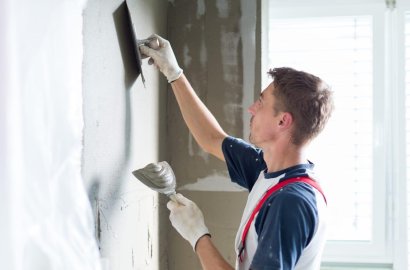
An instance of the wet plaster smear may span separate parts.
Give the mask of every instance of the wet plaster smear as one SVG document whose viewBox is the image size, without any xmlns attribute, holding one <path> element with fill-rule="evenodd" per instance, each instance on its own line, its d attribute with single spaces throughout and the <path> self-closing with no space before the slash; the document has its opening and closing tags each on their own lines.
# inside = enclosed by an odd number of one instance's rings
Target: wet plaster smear
<svg viewBox="0 0 410 270">
<path fill-rule="evenodd" d="M 259 1 L 211 0 L 201 0 L 193 1 L 176 0 L 169 2 L 168 19 L 168 35 L 178 60 L 196 92 L 215 116 L 228 134 L 239 137 L 248 138 L 249 117 L 246 108 L 252 103 L 255 93 L 260 93 L 260 80 L 256 73 L 261 62 L 256 61 L 256 47 L 258 43 L 256 14 L 259 7 Z M 177 190 L 196 202 L 204 213 L 206 222 L 216 244 L 222 253 L 232 264 L 235 260 L 233 244 L 247 194 L 239 187 L 230 183 L 225 164 L 201 150 L 185 126 L 173 94 L 170 90 L 168 96 L 168 133 L 167 140 L 169 160 L 177 179 Z M 168 244 L 169 269 L 200 269 L 199 263 L 192 252 L 192 248 L 171 229 L 169 233 Z"/>
<path fill-rule="evenodd" d="M 165 132 L 166 114 L 165 109 L 166 94 L 165 89 L 166 85 L 156 70 L 145 67 L 144 74 L 146 81 L 146 88 L 142 86 L 141 77 L 134 81 L 129 58 L 131 46 L 119 42 L 126 39 L 125 33 L 118 30 L 125 17 L 124 10 L 118 9 L 122 1 L 117 0 L 107 1 L 89 0 L 84 12 L 83 31 L 84 48 L 83 57 L 83 86 L 84 140 L 82 173 L 94 213 L 95 221 L 95 233 L 98 243 L 104 269 L 167 269 L 165 251 L 166 245 L 160 241 L 167 238 L 162 235 L 166 230 L 167 223 L 161 222 L 162 209 L 167 209 L 157 194 L 136 180 L 130 172 L 149 163 L 164 160 L 165 150 L 165 138 L 159 135 Z M 166 34 L 166 14 L 168 2 L 164 1 L 152 1 L 134 0 L 129 2 L 138 35 L 143 39 L 153 33 Z"/>
</svg>

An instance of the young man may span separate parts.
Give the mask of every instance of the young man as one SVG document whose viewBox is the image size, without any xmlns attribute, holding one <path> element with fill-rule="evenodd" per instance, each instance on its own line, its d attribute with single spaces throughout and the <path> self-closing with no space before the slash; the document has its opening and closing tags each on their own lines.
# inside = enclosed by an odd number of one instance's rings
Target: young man
<svg viewBox="0 0 410 270">
<path fill-rule="evenodd" d="M 159 40 L 160 47 L 155 49 L 144 46 L 140 47 L 142 54 L 151 58 L 149 62 L 155 64 L 167 78 L 172 87 L 184 119 L 190 131 L 200 146 L 207 152 L 226 162 L 231 179 L 250 191 L 236 239 L 237 258 L 236 269 L 319 269 L 321 256 L 325 240 L 325 199 L 313 175 L 313 164 L 304 157 L 304 151 L 307 144 L 319 134 L 324 127 L 333 109 L 332 97 L 327 85 L 316 76 L 289 68 L 279 68 L 268 71 L 274 81 L 260 94 L 259 99 L 247 109 L 252 115 L 250 123 L 250 141 L 253 145 L 227 135 L 213 116 L 197 96 L 178 65 L 169 42 L 155 35 L 151 37 Z M 171 221 L 176 230 L 192 245 L 197 254 L 204 269 L 232 269 L 216 249 L 212 243 L 201 212 L 193 202 L 177 193 L 174 201 L 168 203 Z"/>
</svg>

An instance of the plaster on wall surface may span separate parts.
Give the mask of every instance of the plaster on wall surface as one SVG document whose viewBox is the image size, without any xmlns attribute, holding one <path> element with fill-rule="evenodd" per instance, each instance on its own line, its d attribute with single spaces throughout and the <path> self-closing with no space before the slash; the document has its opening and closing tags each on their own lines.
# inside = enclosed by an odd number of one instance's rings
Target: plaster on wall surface
<svg viewBox="0 0 410 270">
<path fill-rule="evenodd" d="M 239 191 L 244 191 L 246 190 L 236 184 L 231 182 L 230 178 L 226 175 L 220 175 L 216 173 L 215 173 L 203 178 L 199 178 L 196 183 L 188 184 L 182 186 L 177 189 L 180 191 L 188 190 L 199 191 L 234 191 L 232 192 Z"/>
<path fill-rule="evenodd" d="M 163 199 L 140 183 L 131 174 L 132 170 L 142 167 L 149 163 L 164 160 L 166 151 L 163 138 L 159 135 L 165 133 L 165 102 L 166 98 L 165 81 L 155 69 L 149 68 L 146 62 L 142 63 L 146 82 L 146 89 L 143 85 L 140 77 L 135 81 L 132 68 L 132 61 L 129 57 L 132 46 L 123 42 L 128 39 L 122 27 L 126 19 L 126 10 L 122 7 L 123 0 L 107 1 L 89 0 L 84 13 L 84 46 L 83 79 L 84 114 L 85 126 L 84 133 L 83 174 L 89 193 L 89 198 L 92 204 L 96 221 L 96 235 L 104 265 L 108 269 L 165 269 L 166 257 L 161 255 L 166 247 L 161 243 L 163 228 L 169 223 L 161 223 L 161 217 L 165 207 Z M 164 1 L 150 1 L 136 0 L 128 2 L 136 28 L 137 37 L 143 39 L 154 33 L 164 34 L 166 25 L 166 8 L 168 3 Z"/>
<path fill-rule="evenodd" d="M 257 20 L 258 19 L 257 12 L 258 6 L 257 1 L 253 1 L 241 0 L 241 8 L 247 12 L 243 12 L 240 21 L 240 30 L 243 44 L 242 57 L 245 64 L 243 68 L 243 95 L 242 104 L 244 109 L 242 110 L 243 114 L 243 138 L 249 138 L 250 129 L 249 129 L 250 115 L 246 108 L 250 106 L 259 95 L 261 89 L 260 80 L 256 78 L 260 77 L 260 59 L 257 59 L 258 55 L 260 57 L 259 50 L 257 50 L 259 45 L 260 33 Z"/>
<path fill-rule="evenodd" d="M 256 3 L 240 2 L 223 0 L 207 1 L 205 7 L 203 2 L 199 0 L 195 2 L 176 1 L 170 6 L 169 35 L 172 46 L 183 69 L 195 90 L 223 127 L 230 135 L 247 138 L 249 133 L 249 114 L 246 109 L 252 104 L 255 92 L 260 92 L 259 84 L 255 82 L 255 73 L 257 62 L 255 58 Z M 171 93 L 168 99 L 170 104 L 168 111 L 170 125 L 168 124 L 171 160 L 177 175 L 181 177 L 179 185 L 183 186 L 188 182 L 199 182 L 210 175 L 210 171 L 214 169 L 219 172 L 226 171 L 225 165 L 200 149 L 187 129 L 182 119 L 173 95 Z M 230 190 L 221 185 L 221 190 Z M 178 16 L 182 12 L 188 16 Z M 247 11 L 242 13 L 241 8 Z M 189 134 L 186 138 L 184 134 Z"/>
<path fill-rule="evenodd" d="M 168 34 L 171 44 L 179 62 L 195 90 L 201 99 L 208 107 L 228 133 L 235 136 L 241 136 L 243 128 L 242 115 L 243 108 L 242 101 L 243 96 L 242 89 L 243 84 L 242 77 L 243 64 L 242 59 L 242 43 L 240 29 L 241 8 L 238 1 L 214 1 L 205 1 L 205 7 L 201 1 L 176 1 L 169 5 Z M 189 134 L 184 122 L 183 122 L 173 94 L 170 92 L 168 99 L 168 141 L 171 163 L 180 182 L 179 186 L 195 182 L 199 179 L 208 176 L 210 171 L 214 169 L 219 172 L 226 171 L 225 165 L 201 150 Z M 199 17 L 198 9 L 206 11 Z M 230 16 L 220 16 L 220 12 Z"/>
<path fill-rule="evenodd" d="M 247 108 L 253 101 L 254 93 L 260 91 L 256 81 L 257 62 L 255 56 L 256 3 L 252 1 L 216 0 L 202 1 L 193 1 L 175 0 L 169 5 L 168 36 L 178 61 L 197 94 L 215 116 L 225 131 L 232 136 L 242 137 L 247 131 L 249 118 L 243 119 L 247 113 Z M 230 183 L 225 164 L 201 150 L 185 126 L 172 92 L 170 91 L 168 97 L 168 140 L 170 160 L 177 178 L 177 190 L 198 204 L 204 214 L 206 223 L 211 232 L 213 241 L 226 259 L 233 265 L 235 261 L 234 240 L 247 194 L 236 186 Z M 200 265 L 190 246 L 172 228 L 169 235 L 169 269 L 187 270 L 192 269 L 200 269 Z"/>
</svg>

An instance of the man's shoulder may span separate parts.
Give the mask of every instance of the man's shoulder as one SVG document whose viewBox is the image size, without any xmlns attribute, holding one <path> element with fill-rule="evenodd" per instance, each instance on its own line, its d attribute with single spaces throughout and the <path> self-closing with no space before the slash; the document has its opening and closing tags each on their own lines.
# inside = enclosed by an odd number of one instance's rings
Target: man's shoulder
<svg viewBox="0 0 410 270">
<path fill-rule="evenodd" d="M 241 139 L 236 138 L 231 136 L 227 136 L 224 140 L 222 144 L 222 149 L 227 166 L 230 177 L 232 181 L 249 190 L 251 190 L 260 173 L 266 166 L 263 159 L 262 151 L 251 144 Z"/>
<path fill-rule="evenodd" d="M 236 146 L 234 145 L 239 145 L 246 148 L 250 148 L 258 151 L 262 151 L 261 150 L 250 143 L 240 138 L 235 137 L 231 136 L 228 136 L 224 138 L 223 143 L 222 141 L 223 146 L 232 147 Z"/>
<path fill-rule="evenodd" d="M 267 201 L 275 202 L 277 204 L 282 204 L 288 207 L 295 206 L 299 204 L 307 204 L 310 206 L 316 206 L 316 194 L 314 188 L 310 185 L 306 183 L 300 182 L 294 182 L 296 183 L 291 183 L 285 186 L 270 196 Z"/>
<path fill-rule="evenodd" d="M 262 206 L 260 211 L 259 222 L 264 223 L 264 220 L 273 218 L 278 221 L 284 217 L 291 219 L 307 219 L 311 220 L 317 218 L 318 210 L 316 194 L 313 187 L 305 183 L 298 182 L 296 183 L 292 183 L 285 186 L 270 196 Z"/>
</svg>

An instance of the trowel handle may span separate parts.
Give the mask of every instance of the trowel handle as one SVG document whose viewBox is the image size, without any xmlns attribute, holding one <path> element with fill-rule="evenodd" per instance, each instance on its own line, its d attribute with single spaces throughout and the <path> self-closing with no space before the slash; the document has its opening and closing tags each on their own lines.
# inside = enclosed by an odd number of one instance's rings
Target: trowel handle
<svg viewBox="0 0 410 270">
<path fill-rule="evenodd" d="M 174 202 L 181 205 L 185 205 L 183 204 L 177 200 L 176 195 L 176 193 L 173 193 L 167 196 Z"/>
<path fill-rule="evenodd" d="M 173 202 L 179 203 L 176 198 L 176 193 L 172 193 L 172 194 L 168 196 Z"/>
</svg>

